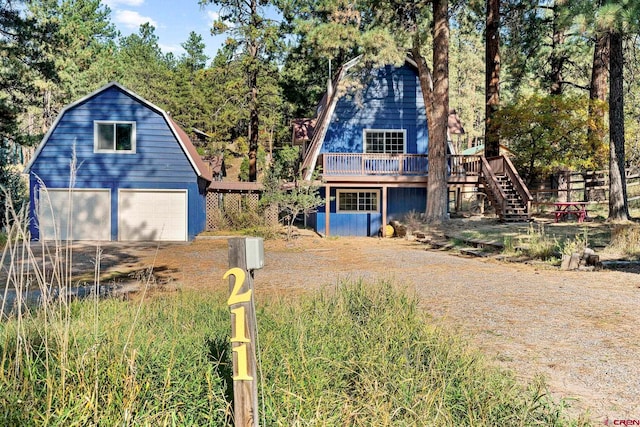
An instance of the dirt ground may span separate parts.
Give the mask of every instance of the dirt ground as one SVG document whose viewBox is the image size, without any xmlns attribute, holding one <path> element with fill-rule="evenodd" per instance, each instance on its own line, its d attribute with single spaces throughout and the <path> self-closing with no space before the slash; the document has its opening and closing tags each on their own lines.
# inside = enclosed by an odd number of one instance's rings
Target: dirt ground
<svg viewBox="0 0 640 427">
<path fill-rule="evenodd" d="M 513 370 L 524 383 L 539 374 L 545 377 L 554 398 L 564 400 L 573 413 L 586 413 L 597 423 L 609 419 L 640 419 L 640 317 L 640 274 L 619 271 L 569 272 L 550 267 L 504 262 L 493 259 L 466 258 L 442 251 L 428 250 L 419 242 L 403 239 L 355 238 L 321 238 L 308 232 L 290 241 L 265 241 L 265 267 L 255 272 L 256 299 L 270 295 L 286 296 L 334 286 L 344 279 L 364 279 L 371 284 L 382 279 L 388 279 L 416 294 L 423 309 L 437 322 L 443 322 L 463 334 L 496 365 Z M 228 267 L 228 246 L 226 238 L 208 237 L 186 244 L 165 244 L 158 246 L 113 244 L 101 247 L 102 271 L 110 271 L 113 280 L 153 267 L 158 281 L 168 289 L 226 290 L 228 284 L 221 279 Z M 85 257 L 89 266 L 95 258 L 95 248 L 77 248 L 73 258 L 78 261 Z"/>
</svg>

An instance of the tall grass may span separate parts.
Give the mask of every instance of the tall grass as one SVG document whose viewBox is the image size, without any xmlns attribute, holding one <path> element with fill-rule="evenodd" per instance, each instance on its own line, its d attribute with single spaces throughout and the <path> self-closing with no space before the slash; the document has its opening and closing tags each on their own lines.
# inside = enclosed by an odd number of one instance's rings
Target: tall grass
<svg viewBox="0 0 640 427">
<path fill-rule="evenodd" d="M 563 419 L 562 409 L 548 398 L 542 382 L 537 381 L 525 390 L 510 375 L 490 367 L 479 353 L 471 348 L 459 337 L 433 325 L 418 309 L 417 300 L 397 290 L 389 283 L 368 284 L 357 282 L 342 284 L 334 295 L 320 294 L 296 304 L 278 304 L 261 311 L 262 331 L 277 331 L 262 337 L 267 393 L 266 425 L 329 425 L 394 426 L 398 425 L 469 426 L 563 425 L 572 423 Z"/>
<path fill-rule="evenodd" d="M 636 224 L 614 224 L 611 234 L 611 241 L 608 247 L 609 251 L 615 251 L 634 258 L 640 258 L 640 227 Z"/>
<path fill-rule="evenodd" d="M 66 292 L 73 283 L 73 247 L 63 242 L 42 249 L 43 256 L 37 256 L 25 237 L 27 232 L 16 221 L 3 255 L 3 277 L 7 277 L 5 293 L 19 291 L 14 310 L 0 321 L 0 425 L 46 425 L 63 426 L 86 425 L 229 425 L 233 422 L 230 320 L 225 291 L 147 295 L 148 283 L 140 283 L 142 291 L 136 300 L 99 299 L 97 292 L 87 300 L 71 300 Z M 548 400 L 542 383 L 536 382 L 525 390 L 509 375 L 493 369 L 459 337 L 433 325 L 418 308 L 417 300 L 386 282 L 374 283 L 343 283 L 330 291 L 292 299 L 266 299 L 258 302 L 257 314 L 261 348 L 261 425 L 431 425 L 438 426 L 461 425 L 513 426 L 579 424 L 563 418 L 562 407 Z M 21 299 L 23 290 L 37 288 L 45 296 L 36 303 Z M 94 286 L 100 286 L 100 259 L 102 248 L 96 248 Z"/>
<path fill-rule="evenodd" d="M 341 284 L 335 294 L 323 293 L 291 301 L 273 300 L 258 306 L 262 366 L 261 425 L 380 425 L 489 426 L 567 425 L 579 423 L 563 419 L 562 407 L 548 400 L 541 381 L 524 390 L 511 376 L 488 366 L 480 354 L 458 337 L 432 325 L 419 311 L 416 301 L 387 283 L 369 284 L 359 282 Z M 144 303 L 114 300 L 71 302 L 70 308 L 68 348 L 61 348 L 62 340 L 44 340 L 60 321 L 45 319 L 43 311 L 33 312 L 21 320 L 13 318 L 0 325 L 1 360 L 0 381 L 0 425 L 231 425 L 232 392 L 229 337 L 230 322 L 225 293 L 183 293 L 155 296 Z"/>
</svg>

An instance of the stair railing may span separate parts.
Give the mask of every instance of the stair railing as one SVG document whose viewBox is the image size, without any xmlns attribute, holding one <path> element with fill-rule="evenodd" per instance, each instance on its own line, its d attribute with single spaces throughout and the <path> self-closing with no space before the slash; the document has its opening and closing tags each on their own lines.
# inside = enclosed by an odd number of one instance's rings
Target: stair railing
<svg viewBox="0 0 640 427">
<path fill-rule="evenodd" d="M 533 198 L 524 182 L 519 175 L 516 169 L 509 158 L 505 156 L 502 156 L 504 160 L 504 166 L 505 172 L 508 176 L 521 199 L 526 205 L 526 212 L 529 217 L 531 214 L 531 206 Z"/>
<path fill-rule="evenodd" d="M 485 184 L 488 188 L 490 194 L 495 201 L 495 205 L 494 207 L 499 215 L 504 215 L 506 212 L 507 195 L 499 184 L 495 173 L 492 167 L 486 157 L 482 156 L 481 158 L 482 162 L 482 174 L 484 178 Z"/>
</svg>

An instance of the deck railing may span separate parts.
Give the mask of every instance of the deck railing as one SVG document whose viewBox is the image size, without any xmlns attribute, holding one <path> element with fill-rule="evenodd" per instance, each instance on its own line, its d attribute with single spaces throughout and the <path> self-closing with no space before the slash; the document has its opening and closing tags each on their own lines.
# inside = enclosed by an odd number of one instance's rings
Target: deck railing
<svg viewBox="0 0 640 427">
<path fill-rule="evenodd" d="M 323 156 L 323 173 L 326 175 L 336 175 L 340 176 L 351 175 L 427 175 L 427 156 L 414 154 L 373 154 L 351 153 L 325 153 Z"/>
<path fill-rule="evenodd" d="M 479 176 L 482 168 L 481 163 L 481 155 L 449 155 L 449 160 L 450 176 Z"/>
<path fill-rule="evenodd" d="M 323 153 L 323 174 L 329 176 L 387 175 L 403 175 L 428 176 L 428 156 L 416 154 L 380 154 L 346 153 Z M 456 155 L 448 157 L 449 170 L 451 175 L 457 175 L 478 176 L 481 170 L 480 156 L 469 156 Z"/>
</svg>

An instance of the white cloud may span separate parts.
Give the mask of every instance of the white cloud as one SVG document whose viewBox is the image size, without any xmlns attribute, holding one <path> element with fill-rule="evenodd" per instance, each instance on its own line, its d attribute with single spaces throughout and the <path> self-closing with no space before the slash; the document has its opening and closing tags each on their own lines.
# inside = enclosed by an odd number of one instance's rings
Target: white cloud
<svg viewBox="0 0 640 427">
<path fill-rule="evenodd" d="M 153 26 L 157 28 L 158 26 L 155 20 L 149 17 L 142 16 L 138 12 L 134 11 L 126 10 L 117 10 L 114 14 L 114 20 L 117 24 L 121 24 L 127 28 L 136 29 L 141 25 L 148 22 Z"/>
<path fill-rule="evenodd" d="M 144 0 L 103 0 L 103 4 L 104 3 L 111 8 L 113 8 L 117 6 L 136 7 L 137 7 L 141 6 L 144 2 Z"/>
<path fill-rule="evenodd" d="M 214 22 L 218 21 L 220 19 L 220 15 L 218 12 L 210 11 L 206 11 L 207 16 L 209 20 L 209 25 L 210 29 L 212 27 Z M 226 26 L 230 28 L 233 28 L 234 26 L 235 25 L 228 21 L 223 21 Z"/>
<path fill-rule="evenodd" d="M 180 54 L 184 53 L 184 49 L 180 46 L 170 45 L 159 43 L 158 45 L 163 52 L 170 52 L 176 54 Z"/>
</svg>

